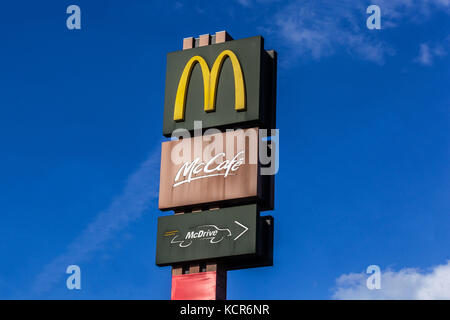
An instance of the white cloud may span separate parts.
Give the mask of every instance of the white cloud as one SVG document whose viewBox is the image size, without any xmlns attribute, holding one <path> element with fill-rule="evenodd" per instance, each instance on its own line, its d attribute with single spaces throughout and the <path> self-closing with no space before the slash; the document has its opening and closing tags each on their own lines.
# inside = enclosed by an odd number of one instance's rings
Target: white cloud
<svg viewBox="0 0 450 320">
<path fill-rule="evenodd" d="M 242 5 L 246 7 L 250 6 L 251 2 L 250 0 L 238 0 L 238 2 Z"/>
<path fill-rule="evenodd" d="M 41 293 L 47 291 L 65 275 L 65 271 L 68 265 L 75 264 L 80 264 L 86 261 L 95 253 L 105 247 L 108 241 L 113 237 L 115 233 L 123 229 L 130 223 L 139 218 L 148 207 L 153 199 L 156 199 L 158 195 L 159 175 L 159 151 L 154 151 L 140 166 L 135 172 L 128 177 L 125 187 L 121 195 L 114 199 L 107 209 L 99 213 L 80 235 L 70 243 L 66 251 L 46 265 L 43 269 L 36 277 L 32 289 L 36 293 Z"/>
<path fill-rule="evenodd" d="M 449 44 L 448 43 L 448 38 L 447 41 L 444 41 L 443 44 L 432 45 L 428 43 L 424 43 L 420 44 L 418 57 L 416 57 L 414 61 L 423 65 L 427 66 L 431 66 L 436 58 L 445 56 L 447 54 L 446 50 L 444 46 Z"/>
<path fill-rule="evenodd" d="M 372 0 L 373 4 L 379 5 L 381 9 L 382 19 L 385 27 L 394 27 L 402 23 L 403 20 L 410 20 L 419 23 L 429 18 L 434 13 L 443 10 L 450 14 L 450 0 Z M 367 4 L 367 1 L 362 2 Z"/>
<path fill-rule="evenodd" d="M 392 28 L 408 22 L 423 23 L 436 12 L 445 12 L 450 14 L 450 0 L 342 0 L 338 1 L 332 0 L 294 0 L 289 2 L 277 3 L 266 18 L 271 23 L 259 28 L 283 41 L 279 46 L 287 47 L 290 56 L 298 61 L 298 57 L 318 59 L 335 54 L 341 51 L 367 61 L 383 64 L 387 57 L 396 54 L 395 45 L 386 41 L 381 30 L 367 30 L 366 21 L 369 16 L 366 12 L 366 8 L 373 3 L 381 7 L 381 29 L 387 29 Z M 261 4 L 261 0 L 237 0 L 246 7 Z M 258 14 L 259 10 L 252 10 Z"/>
<path fill-rule="evenodd" d="M 365 30 L 366 24 L 365 8 L 356 2 L 342 1 L 338 4 L 323 0 L 307 2 L 301 1 L 294 2 L 279 11 L 275 17 L 275 23 L 278 28 L 277 32 L 284 38 L 284 44 L 289 47 L 294 54 L 302 56 L 310 56 L 315 59 L 331 55 L 342 49 L 351 55 L 355 55 L 365 60 L 382 64 L 386 55 L 392 55 L 395 51 L 385 43 L 372 37 L 377 31 L 373 31 L 371 35 Z"/>
<path fill-rule="evenodd" d="M 336 286 L 333 290 L 333 299 L 366 299 L 370 300 L 383 299 L 423 299 L 427 300 L 442 299 L 450 299 L 450 259 L 446 264 L 433 267 L 426 271 L 422 271 L 414 268 L 406 268 L 398 271 L 388 270 L 381 272 L 381 289 L 377 290 L 369 290 L 366 285 L 366 281 L 369 275 L 365 273 L 352 273 L 341 275 L 336 281 Z"/>
<path fill-rule="evenodd" d="M 183 8 L 183 3 L 182 3 L 178 1 L 176 1 L 175 4 L 175 9 L 179 10 Z"/>
<path fill-rule="evenodd" d="M 431 65 L 432 63 L 432 55 L 430 51 L 429 45 L 425 43 L 424 43 L 420 45 L 419 54 L 415 61 L 416 61 L 424 65 Z"/>
<path fill-rule="evenodd" d="M 255 4 L 266 4 L 274 2 L 277 2 L 281 0 L 237 0 L 237 2 L 243 6 L 248 7 L 249 7 Z"/>
</svg>

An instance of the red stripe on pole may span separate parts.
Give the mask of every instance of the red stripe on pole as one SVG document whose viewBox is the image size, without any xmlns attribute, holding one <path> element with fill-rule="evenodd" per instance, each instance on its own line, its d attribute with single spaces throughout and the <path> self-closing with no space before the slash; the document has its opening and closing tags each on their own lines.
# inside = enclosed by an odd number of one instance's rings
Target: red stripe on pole
<svg viewBox="0 0 450 320">
<path fill-rule="evenodd" d="M 171 300 L 216 300 L 217 275 L 215 271 L 209 272 L 202 272 L 190 274 L 174 275 L 172 277 L 172 283 Z"/>
</svg>

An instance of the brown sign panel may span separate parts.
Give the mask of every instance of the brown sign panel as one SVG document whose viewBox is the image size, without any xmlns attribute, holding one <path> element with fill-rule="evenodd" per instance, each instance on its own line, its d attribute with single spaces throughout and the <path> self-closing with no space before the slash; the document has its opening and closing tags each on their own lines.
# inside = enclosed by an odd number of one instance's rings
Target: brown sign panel
<svg viewBox="0 0 450 320">
<path fill-rule="evenodd" d="M 259 175 L 258 150 L 260 139 L 257 127 L 249 129 L 230 131 L 166 142 L 162 143 L 159 200 L 159 210 L 199 208 L 213 205 L 253 203 L 257 202 L 263 211 L 273 209 L 273 178 Z"/>
</svg>

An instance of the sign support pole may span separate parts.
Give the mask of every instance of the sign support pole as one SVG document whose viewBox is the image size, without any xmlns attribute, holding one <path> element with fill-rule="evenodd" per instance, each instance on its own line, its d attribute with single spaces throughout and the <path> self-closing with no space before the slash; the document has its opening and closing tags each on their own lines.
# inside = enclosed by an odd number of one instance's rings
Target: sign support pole
<svg viewBox="0 0 450 320">
<path fill-rule="evenodd" d="M 227 296 L 227 271 L 217 263 L 212 262 L 202 266 L 199 264 L 194 264 L 187 266 L 180 266 L 172 267 L 172 300 L 180 297 L 180 293 L 182 293 L 182 298 L 187 300 L 192 299 L 200 299 L 225 300 Z M 177 277 L 181 277 L 185 274 L 191 275 L 203 272 L 207 273 L 212 276 L 209 281 L 211 285 L 206 288 L 200 290 L 201 292 L 195 291 L 185 287 L 187 285 L 195 286 L 195 282 L 186 282 L 186 285 L 181 282 L 174 287 L 175 280 Z M 209 34 L 205 34 L 196 39 L 192 37 L 183 39 L 183 50 L 209 45 L 211 41 L 211 37 Z M 221 43 L 231 39 L 231 38 L 226 31 L 215 32 L 214 43 Z M 174 214 L 182 214 L 185 212 L 177 212 Z M 204 281 L 202 277 L 198 281 Z M 211 208 L 211 210 L 217 209 L 219 208 Z"/>
<path fill-rule="evenodd" d="M 227 282 L 227 270 L 220 265 L 214 262 L 210 262 L 203 265 L 196 263 L 188 265 L 176 266 L 172 266 L 172 281 L 171 300 L 226 300 Z M 185 212 L 175 212 L 175 214 L 182 214 Z M 214 210 L 219 208 L 212 208 L 209 210 Z"/>
<path fill-rule="evenodd" d="M 214 262 L 211 262 L 204 265 L 196 264 L 172 267 L 172 286 L 171 299 L 176 300 L 180 299 L 189 300 L 205 299 L 210 300 L 225 300 L 227 288 L 227 272 L 225 268 Z M 213 43 L 221 43 L 227 41 L 232 40 L 231 36 L 225 31 L 219 31 L 212 37 L 208 34 L 200 35 L 199 38 L 189 37 L 183 39 L 183 50 L 190 49 L 196 47 L 210 45 L 212 40 Z M 175 214 L 182 214 L 185 212 L 175 212 Z M 201 285 L 205 283 L 209 284 L 206 287 Z M 216 207 L 209 210 L 220 209 Z M 204 281 L 206 276 L 208 281 Z M 188 279 L 189 276 L 193 279 Z"/>
<path fill-rule="evenodd" d="M 178 291 L 190 293 L 189 288 L 186 288 L 178 286 L 174 289 L 174 277 L 183 275 L 188 270 L 189 274 L 204 272 L 212 273 L 212 278 L 211 283 L 215 290 L 207 290 L 200 295 L 196 292 L 192 295 L 182 296 L 187 300 L 191 299 L 206 298 L 214 300 L 226 300 L 227 296 L 227 271 L 216 263 L 208 263 L 204 268 L 200 268 L 200 264 L 195 264 L 188 266 L 184 266 L 172 267 L 172 300 L 177 299 Z M 199 46 L 206 46 L 210 44 L 211 38 L 210 34 L 205 34 L 196 39 L 192 37 L 183 39 L 183 50 L 190 49 Z M 215 39 L 215 43 L 221 43 L 231 39 L 230 35 L 225 31 L 216 32 Z M 177 212 L 174 214 L 183 214 L 184 212 Z M 211 210 L 217 209 L 219 208 L 211 208 Z"/>
</svg>

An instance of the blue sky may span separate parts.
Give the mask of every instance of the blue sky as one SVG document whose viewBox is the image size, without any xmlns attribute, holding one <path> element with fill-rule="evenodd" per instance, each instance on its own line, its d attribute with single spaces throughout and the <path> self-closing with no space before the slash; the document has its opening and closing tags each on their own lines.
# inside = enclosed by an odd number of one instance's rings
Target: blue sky
<svg viewBox="0 0 450 320">
<path fill-rule="evenodd" d="M 226 29 L 235 39 L 262 34 L 267 49 L 276 49 L 279 54 L 277 126 L 280 130 L 280 170 L 276 177 L 276 210 L 269 213 L 276 217 L 274 267 L 228 272 L 228 299 L 270 299 L 393 298 L 450 297 L 450 270 L 450 197 L 450 94 L 450 4 L 449 0 L 333 1 L 158 1 L 76 1 L 8 1 L 0 12 L 0 140 L 2 148 L 0 168 L 0 299 L 168 299 L 170 295 L 170 268 L 159 268 L 154 265 L 155 254 L 159 169 L 166 53 L 181 49 L 183 38 Z M 70 291 L 65 287 L 65 268 L 72 263 L 81 266 L 83 289 Z M 375 264 L 382 268 L 382 289 L 369 292 L 364 286 L 367 266 Z M 82 30 L 66 29 L 66 7 L 71 4 L 79 4 L 82 14 Z M 366 29 L 367 5 L 378 4 L 381 9 L 381 30 Z"/>
</svg>

